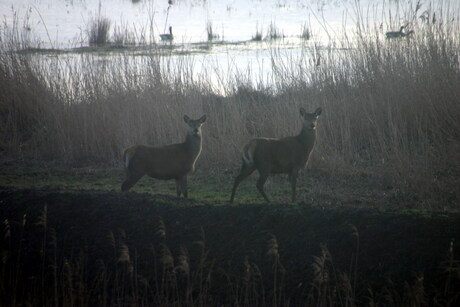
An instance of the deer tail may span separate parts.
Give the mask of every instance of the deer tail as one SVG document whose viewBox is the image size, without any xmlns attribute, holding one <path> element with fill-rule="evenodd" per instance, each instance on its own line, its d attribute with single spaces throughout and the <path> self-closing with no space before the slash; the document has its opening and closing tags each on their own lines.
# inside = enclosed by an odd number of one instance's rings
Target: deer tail
<svg viewBox="0 0 460 307">
<path fill-rule="evenodd" d="M 250 143 L 246 144 L 243 150 L 243 153 L 242 158 L 245 164 L 249 166 L 254 164 L 254 155 L 256 147 L 256 142 L 252 141 Z"/>
<path fill-rule="evenodd" d="M 128 169 L 130 162 L 135 152 L 135 148 L 133 147 L 129 147 L 131 148 L 124 149 L 122 156 L 123 162 L 125 169 Z"/>
</svg>

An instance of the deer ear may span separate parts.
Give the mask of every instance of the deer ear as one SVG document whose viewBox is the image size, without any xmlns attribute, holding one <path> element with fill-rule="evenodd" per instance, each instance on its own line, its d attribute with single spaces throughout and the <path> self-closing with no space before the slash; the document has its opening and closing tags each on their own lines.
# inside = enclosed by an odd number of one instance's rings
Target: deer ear
<svg viewBox="0 0 460 307">
<path fill-rule="evenodd" d="M 322 111 L 321 107 L 318 107 L 315 111 L 316 116 L 319 116 L 320 115 Z"/>
<path fill-rule="evenodd" d="M 206 115 L 203 115 L 199 120 L 200 123 L 204 123 L 206 120 Z"/>
<path fill-rule="evenodd" d="M 183 115 L 185 116 L 183 117 L 185 122 L 188 124 L 190 120 L 190 119 L 187 115 Z"/>
<path fill-rule="evenodd" d="M 306 113 L 305 109 L 301 107 L 299 110 L 302 117 L 303 115 L 303 118 L 306 114 Z"/>
</svg>

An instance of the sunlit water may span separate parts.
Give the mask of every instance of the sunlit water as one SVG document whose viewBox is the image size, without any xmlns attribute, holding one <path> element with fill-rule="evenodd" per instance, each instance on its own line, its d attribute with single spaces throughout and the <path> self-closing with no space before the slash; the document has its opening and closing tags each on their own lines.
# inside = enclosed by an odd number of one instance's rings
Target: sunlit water
<svg viewBox="0 0 460 307">
<path fill-rule="evenodd" d="M 125 0 L 3 0 L 0 3 L 0 11 L 7 24 L 12 24 L 13 13 L 21 19 L 21 25 L 27 28 L 41 39 L 47 47 L 69 48 L 86 44 L 86 31 L 92 18 L 100 16 L 110 19 L 112 30 L 119 28 L 127 29 L 139 36 L 143 35 L 150 41 L 159 39 L 159 34 L 168 32 L 168 27 L 172 25 L 176 44 L 208 41 L 207 26 L 211 25 L 217 40 L 223 40 L 231 42 L 251 40 L 260 31 L 263 37 L 267 36 L 271 24 L 288 39 L 296 39 L 302 34 L 302 26 L 307 26 L 319 41 L 327 36 L 326 31 L 336 31 L 343 28 L 343 15 L 352 13 L 355 8 L 355 1 L 339 0 L 309 0 L 305 1 L 269 0 L 222 0 L 218 1 L 194 0 L 172 0 L 173 4 L 169 5 L 167 0 L 143 0 L 137 1 Z M 372 0 L 360 1 L 360 5 L 366 7 L 372 4 Z"/>
<path fill-rule="evenodd" d="M 196 76 L 205 72 L 213 82 L 225 75 L 244 74 L 255 83 L 265 84 L 270 83 L 271 58 L 275 49 L 279 56 L 295 60 L 301 57 L 307 57 L 312 55 L 304 49 L 320 50 L 346 38 L 353 38 L 358 23 L 379 29 L 382 37 L 387 30 L 397 30 L 398 26 L 420 17 L 415 15 L 433 9 L 433 5 L 427 1 L 415 12 L 417 0 L 270 0 L 172 0 L 172 5 L 165 0 L 0 0 L 0 12 L 4 27 L 13 28 L 15 23 L 39 48 L 69 49 L 88 46 L 88 32 L 91 21 L 99 16 L 110 20 L 110 40 L 114 41 L 114 32 L 127 33 L 133 43 L 148 45 L 171 45 L 172 51 L 169 56 L 178 60 L 182 57 L 192 58 Z M 167 32 L 170 25 L 175 39 L 171 42 L 162 42 L 159 35 Z M 211 27 L 214 35 L 212 45 L 208 41 L 207 27 Z M 458 0 L 442 1 L 454 6 L 450 9 L 458 9 Z M 262 41 L 253 41 L 258 32 L 262 35 Z M 269 39 L 273 31 L 282 38 Z M 308 31 L 310 37 L 305 37 L 304 28 Z"/>
</svg>

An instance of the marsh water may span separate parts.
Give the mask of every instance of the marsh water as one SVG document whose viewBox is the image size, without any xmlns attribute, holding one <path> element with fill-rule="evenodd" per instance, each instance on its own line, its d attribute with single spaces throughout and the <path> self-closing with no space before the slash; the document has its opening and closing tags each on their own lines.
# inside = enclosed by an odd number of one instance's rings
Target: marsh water
<svg viewBox="0 0 460 307">
<path fill-rule="evenodd" d="M 186 60 L 195 62 L 194 73 L 198 74 L 205 69 L 211 72 L 211 80 L 234 74 L 245 74 L 256 83 L 268 83 L 274 52 L 278 58 L 288 59 L 293 63 L 300 61 L 308 62 L 314 52 L 342 52 L 345 48 L 339 42 L 353 40 L 360 25 L 374 30 L 373 35 L 384 37 L 385 31 L 398 30 L 401 25 L 415 22 L 437 5 L 449 6 L 449 10 L 459 10 L 457 0 L 429 1 L 422 2 L 414 0 L 230 0 L 42 0 L 0 0 L 0 8 L 3 30 L 17 28 L 33 47 L 40 49 L 66 50 L 72 52 L 89 45 L 89 34 L 91 26 L 98 18 L 109 22 L 109 42 L 118 41 L 131 52 L 138 50 L 138 55 L 147 55 L 144 49 L 134 49 L 140 46 L 157 46 L 166 50 L 166 55 L 176 61 Z M 162 41 L 159 34 L 168 33 L 171 26 L 174 37 L 173 41 Z M 113 52 L 105 55 L 109 57 L 115 56 Z"/>
<path fill-rule="evenodd" d="M 234 42 L 251 41 L 258 31 L 264 40 L 275 30 L 280 37 L 284 36 L 286 44 L 301 44 L 302 27 L 307 27 L 316 41 L 323 41 L 343 28 L 344 15 L 353 15 L 357 5 L 366 8 L 372 6 L 386 6 L 380 1 L 366 0 L 362 1 L 338 0 L 217 0 L 98 0 L 1 0 L 0 11 L 7 24 L 12 24 L 14 15 L 20 18 L 20 25 L 26 28 L 41 39 L 45 47 L 69 48 L 87 44 L 86 30 L 92 19 L 99 16 L 110 19 L 112 30 L 117 28 L 129 31 L 140 41 L 145 39 L 148 43 L 160 41 L 159 33 L 168 33 L 169 25 L 173 28 L 175 44 L 188 44 L 208 41 L 208 26 L 212 28 L 213 36 L 216 41 Z M 391 6 L 397 3 L 392 1 L 386 4 Z"/>
</svg>

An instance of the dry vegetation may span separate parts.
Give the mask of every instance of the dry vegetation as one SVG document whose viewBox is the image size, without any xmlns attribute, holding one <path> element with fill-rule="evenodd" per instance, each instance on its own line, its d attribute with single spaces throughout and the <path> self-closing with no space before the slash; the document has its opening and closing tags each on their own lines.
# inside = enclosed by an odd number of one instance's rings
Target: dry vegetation
<svg viewBox="0 0 460 307">
<path fill-rule="evenodd" d="M 457 157 L 460 147 L 460 80 L 458 26 L 439 15 L 437 24 L 426 22 L 415 25 L 416 35 L 410 39 L 385 40 L 368 30 L 355 42 L 340 42 L 347 50 L 309 50 L 313 59 L 298 63 L 284 57 L 281 50 L 273 50 L 273 81 L 275 88 L 261 88 L 238 74 L 219 84 L 226 96 L 215 95 L 215 86 L 205 76 L 199 80 L 192 74 L 194 63 L 190 60 L 175 61 L 161 56 L 152 48 L 150 57 L 133 57 L 128 54 L 112 56 L 109 62 L 96 53 L 87 53 L 48 57 L 18 50 L 28 45 L 18 31 L 4 31 L 0 63 L 1 153 L 3 158 L 74 161 L 118 164 L 121 149 L 135 143 L 149 143 L 159 145 L 180 141 L 184 136 L 183 114 L 194 116 L 206 113 L 210 119 L 204 130 L 204 151 L 199 163 L 202 169 L 232 169 L 238 166 L 241 145 L 253 136 L 283 136 L 296 132 L 299 105 L 311 110 L 320 105 L 325 112 L 319 124 L 319 141 L 311 166 L 325 170 L 330 174 L 369 175 L 404 194 L 416 196 L 421 206 L 428 208 L 438 202 L 457 202 L 460 169 Z"/>
<path fill-rule="evenodd" d="M 166 57 L 153 45 L 148 56 L 133 56 L 130 52 L 102 55 L 98 52 L 63 54 L 48 50 L 50 56 L 29 51 L 30 43 L 19 29 L 3 29 L 0 39 L 0 160 L 57 161 L 66 165 L 107 165 L 121 167 L 120 154 L 123 148 L 136 143 L 162 145 L 180 141 L 185 137 L 184 113 L 194 118 L 206 113 L 208 119 L 203 129 L 204 143 L 199 165 L 200 171 L 216 176 L 239 167 L 241 146 L 252 136 L 280 137 L 297 133 L 300 126 L 299 106 L 311 111 L 320 106 L 324 110 L 318 124 L 318 141 L 310 166 L 325 181 L 337 182 L 352 181 L 357 183 L 378 182 L 395 200 L 410 199 L 414 209 L 450 210 L 458 212 L 460 195 L 460 120 L 460 27 L 440 11 L 435 23 L 431 17 L 413 23 L 414 35 L 408 39 L 385 40 L 381 30 L 363 26 L 358 40 L 340 42 L 342 49 L 329 48 L 304 49 L 308 57 L 300 63 L 283 56 L 282 50 L 273 49 L 273 86 L 265 88 L 246 79 L 245 75 L 221 76 L 218 86 L 205 75 L 198 78 L 193 74 L 194 64 L 191 59 L 176 60 Z M 13 190 L 1 189 L 3 229 L 0 245 L 0 302 L 6 306 L 24 305 L 179 306 L 213 305 L 280 306 L 296 301 L 317 306 L 379 304 L 391 306 L 454 305 L 458 302 L 459 264 L 453 252 L 458 246 L 458 216 L 453 213 L 432 217 L 405 215 L 376 215 L 375 211 L 325 211 L 325 206 L 303 202 L 292 206 L 222 205 L 197 203 L 158 196 L 150 203 L 149 195 L 96 192 L 76 194 Z M 368 285 L 363 275 L 383 277 L 389 267 L 396 276 L 411 265 L 415 268 L 400 279 L 425 269 L 432 275 L 418 275 L 396 282 L 379 280 L 377 289 Z M 234 270 L 232 275 L 213 262 L 220 261 Z M 240 253 L 234 263 L 227 263 L 227 256 Z M 299 272 L 299 266 L 308 267 L 308 277 Z M 334 251 L 318 244 L 328 240 Z M 168 227 L 160 220 L 151 220 L 164 215 Z M 211 229 L 197 234 L 199 227 Z M 216 244 L 208 249 L 208 241 Z"/>
<path fill-rule="evenodd" d="M 460 226 L 460 214 L 390 213 L 376 214 L 376 210 L 329 209 L 301 204 L 296 206 L 256 204 L 221 206 L 161 195 L 150 196 L 138 193 L 90 192 L 74 192 L 1 189 L 0 215 L 4 219 L 0 231 L 0 306 L 363 306 L 459 306 L 460 267 L 457 251 Z"/>
</svg>

